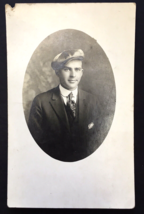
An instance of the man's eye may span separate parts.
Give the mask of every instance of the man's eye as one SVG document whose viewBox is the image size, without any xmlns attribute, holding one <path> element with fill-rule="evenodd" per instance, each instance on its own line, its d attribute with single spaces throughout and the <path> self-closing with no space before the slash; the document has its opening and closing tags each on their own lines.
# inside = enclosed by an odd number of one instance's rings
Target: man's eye
<svg viewBox="0 0 144 214">
<path fill-rule="evenodd" d="M 81 69 L 80 68 L 76 68 L 75 71 L 80 71 Z"/>
</svg>

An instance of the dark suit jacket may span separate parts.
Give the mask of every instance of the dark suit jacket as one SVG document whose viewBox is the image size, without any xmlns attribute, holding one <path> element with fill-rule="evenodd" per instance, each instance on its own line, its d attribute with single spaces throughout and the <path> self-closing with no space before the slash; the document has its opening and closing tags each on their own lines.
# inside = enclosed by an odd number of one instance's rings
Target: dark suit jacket
<svg viewBox="0 0 144 214">
<path fill-rule="evenodd" d="M 78 119 L 76 126 L 75 136 L 72 136 L 70 127 L 66 111 L 64 105 L 63 101 L 60 94 L 59 87 L 57 87 L 35 97 L 34 101 L 33 101 L 30 113 L 28 124 L 31 133 L 33 137 L 40 147 L 48 154 L 52 157 L 59 160 L 64 161 L 76 161 L 84 158 L 94 152 L 99 145 L 100 111 L 98 102 L 95 97 L 95 96 L 91 94 L 79 89 L 78 94 L 78 106 L 79 110 Z"/>
</svg>

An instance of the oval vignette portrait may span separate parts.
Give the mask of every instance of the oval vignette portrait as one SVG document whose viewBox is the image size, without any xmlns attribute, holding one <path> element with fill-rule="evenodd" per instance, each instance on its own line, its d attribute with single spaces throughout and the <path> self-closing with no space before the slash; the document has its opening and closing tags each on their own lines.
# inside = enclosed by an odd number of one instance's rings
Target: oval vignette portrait
<svg viewBox="0 0 144 214">
<path fill-rule="evenodd" d="M 24 78 L 23 91 L 23 106 L 25 118 L 30 132 L 35 141 L 44 152 L 53 158 L 61 161 L 70 162 L 81 160 L 94 153 L 103 142 L 109 132 L 114 116 L 116 100 L 116 90 L 114 77 L 111 65 L 108 58 L 103 50 L 96 40 L 85 33 L 74 29 L 66 29 L 55 32 L 44 39 L 38 46 L 34 52 L 28 64 Z"/>
</svg>

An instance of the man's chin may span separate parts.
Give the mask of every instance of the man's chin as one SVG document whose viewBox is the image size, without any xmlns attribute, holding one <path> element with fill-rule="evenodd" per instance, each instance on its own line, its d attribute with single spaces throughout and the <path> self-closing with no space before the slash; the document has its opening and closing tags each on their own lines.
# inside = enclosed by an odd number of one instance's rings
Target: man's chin
<svg viewBox="0 0 144 214">
<path fill-rule="evenodd" d="M 73 83 L 70 84 L 66 87 L 65 88 L 69 90 L 75 90 L 78 86 L 78 84 L 71 84 Z"/>
</svg>

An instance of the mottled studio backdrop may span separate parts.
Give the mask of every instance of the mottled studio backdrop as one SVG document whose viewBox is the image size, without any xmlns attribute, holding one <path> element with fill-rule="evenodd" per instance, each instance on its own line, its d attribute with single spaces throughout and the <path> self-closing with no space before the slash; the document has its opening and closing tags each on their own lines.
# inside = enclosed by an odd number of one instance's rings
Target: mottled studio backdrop
<svg viewBox="0 0 144 214">
<path fill-rule="evenodd" d="M 59 84 L 59 80 L 55 73 L 51 67 L 51 62 L 56 55 L 65 50 L 70 49 L 82 49 L 85 54 L 85 59 L 83 63 L 84 74 L 79 85 L 80 88 L 95 95 L 98 99 L 100 103 L 102 112 L 101 142 L 103 141 L 107 134 L 110 128 L 113 118 L 115 109 L 116 95 L 116 91 L 114 78 L 112 69 L 109 61 L 105 53 L 96 40 L 83 32 L 77 30 L 69 29 L 58 31 L 50 35 L 45 39 L 41 42 L 34 52 L 28 64 L 24 79 L 23 90 L 23 105 L 26 121 L 28 121 L 29 115 L 30 110 L 32 102 L 35 96 L 50 89 L 55 87 Z"/>
</svg>

